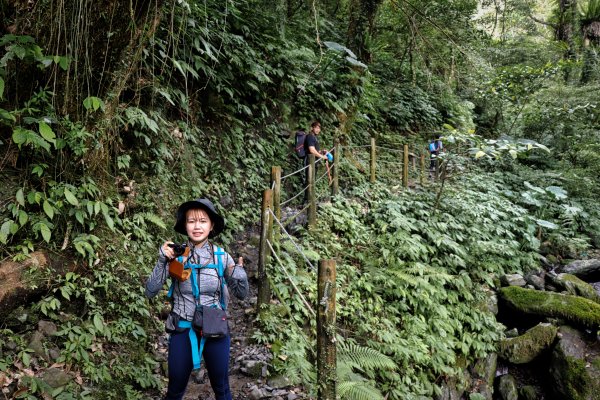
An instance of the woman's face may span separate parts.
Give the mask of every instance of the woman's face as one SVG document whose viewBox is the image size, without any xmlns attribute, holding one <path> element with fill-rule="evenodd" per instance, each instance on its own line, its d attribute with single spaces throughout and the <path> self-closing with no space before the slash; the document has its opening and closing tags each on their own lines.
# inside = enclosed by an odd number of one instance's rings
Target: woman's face
<svg viewBox="0 0 600 400">
<path fill-rule="evenodd" d="M 207 240 L 211 230 L 212 232 L 213 224 L 205 210 L 199 209 L 189 209 L 186 214 L 186 231 L 191 241 L 195 244 L 202 243 Z"/>
</svg>

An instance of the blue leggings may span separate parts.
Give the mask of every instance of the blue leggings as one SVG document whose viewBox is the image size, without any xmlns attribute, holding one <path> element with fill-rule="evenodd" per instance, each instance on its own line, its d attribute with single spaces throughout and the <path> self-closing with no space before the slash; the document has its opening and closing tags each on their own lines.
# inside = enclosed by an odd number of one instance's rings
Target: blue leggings
<svg viewBox="0 0 600 400">
<path fill-rule="evenodd" d="M 169 377 L 168 389 L 165 400 L 179 400 L 183 398 L 193 366 L 191 350 L 191 345 L 189 337 L 189 329 L 181 333 L 171 334 L 169 345 L 168 364 L 168 379 Z M 228 369 L 230 349 L 230 335 L 223 338 L 206 340 L 202 355 L 212 388 L 214 392 L 216 400 L 232 400 L 229 384 Z"/>
</svg>

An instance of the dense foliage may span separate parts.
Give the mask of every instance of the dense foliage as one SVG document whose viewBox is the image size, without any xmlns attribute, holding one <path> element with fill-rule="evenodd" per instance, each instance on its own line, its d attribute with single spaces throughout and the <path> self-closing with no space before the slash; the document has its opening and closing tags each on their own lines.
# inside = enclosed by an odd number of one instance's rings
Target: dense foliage
<svg viewBox="0 0 600 400">
<path fill-rule="evenodd" d="M 80 2 L 1 3 L 0 123 L 0 257 L 25 265 L 22 278 L 31 296 L 7 307 L 0 325 L 0 385 L 17 387 L 21 399 L 51 394 L 56 398 L 145 398 L 164 384 L 156 373 L 152 338 L 162 328 L 155 316 L 162 304 L 145 300 L 141 282 L 153 264 L 158 243 L 171 236 L 172 211 L 183 199 L 205 196 L 215 199 L 228 221 L 222 244 L 232 244 L 236 234 L 258 223 L 259 201 L 273 163 L 290 172 L 298 166 L 290 153 L 291 133 L 316 118 L 322 121 L 324 146 L 338 139 L 348 148 L 367 144 L 372 136 L 389 149 L 408 143 L 418 156 L 434 132 L 441 132 L 448 147 L 441 184 L 401 192 L 392 170 L 380 174 L 378 184 L 367 185 L 365 168 L 348 152 L 342 165 L 342 195 L 320 209 L 321 229 L 301 233 L 301 244 L 313 260 L 332 257 L 338 259 L 340 393 L 356 398 L 416 398 L 440 393 L 440 382 L 454 376 L 469 362 L 493 350 L 502 330 L 482 305 L 498 274 L 535 268 L 537 247 L 553 261 L 577 257 L 600 245 L 599 124 L 598 0 L 586 0 L 568 19 L 562 1 L 549 8 L 517 0 L 502 3 L 439 0 L 432 2 L 349 0 L 319 2 L 248 0 L 164 1 L 145 2 L 97 2 L 87 8 Z M 314 391 L 313 321 L 292 329 L 279 323 L 283 312 L 300 325 L 310 319 L 306 309 L 293 295 L 282 271 L 272 264 L 271 273 L 283 305 L 275 305 L 262 316 L 255 340 L 269 345 L 277 356 L 272 372 L 283 372 Z M 306 269 L 289 241 L 282 241 L 282 261 L 312 302 L 317 302 L 313 271 Z M 60 353 L 55 360 L 75 372 L 77 378 L 65 387 L 51 389 L 37 373 L 50 365 L 48 350 Z M 40 319 L 55 321 L 59 329 L 35 354 L 28 335 Z M 27 259 L 41 250 L 52 260 L 43 269 Z M 294 193 L 295 182 L 284 189 Z"/>
</svg>

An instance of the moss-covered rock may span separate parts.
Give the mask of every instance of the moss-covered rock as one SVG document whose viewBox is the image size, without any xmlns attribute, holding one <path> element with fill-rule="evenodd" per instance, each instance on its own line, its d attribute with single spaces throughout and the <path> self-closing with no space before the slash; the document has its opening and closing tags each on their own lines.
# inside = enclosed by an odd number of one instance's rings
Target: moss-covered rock
<svg viewBox="0 0 600 400">
<path fill-rule="evenodd" d="M 498 390 L 499 398 L 503 400 L 518 400 L 518 393 L 517 384 L 515 379 L 511 374 L 507 374 L 498 378 Z"/>
<path fill-rule="evenodd" d="M 530 385 L 529 385 L 519 388 L 519 399 L 522 400 L 537 400 L 540 398 L 535 387 Z"/>
<path fill-rule="evenodd" d="M 527 314 L 548 317 L 558 317 L 576 325 L 594 328 L 600 326 L 600 304 L 591 301 L 582 297 L 550 292 L 545 292 L 522 288 L 514 286 L 499 289 L 499 293 L 500 297 L 504 303 L 514 310 Z"/>
<path fill-rule="evenodd" d="M 472 394 L 477 393 L 481 395 L 484 400 L 492 400 L 494 391 L 493 387 L 497 365 L 497 359 L 498 357 L 496 353 L 492 353 L 487 356 L 478 360 L 474 365 L 472 376 L 473 379 L 471 389 Z"/>
<path fill-rule="evenodd" d="M 600 296 L 591 285 L 584 281 L 574 275 L 565 273 L 562 273 L 556 276 L 556 281 L 560 283 L 563 289 L 567 291 L 570 294 L 580 296 L 586 298 L 600 304 Z"/>
<path fill-rule="evenodd" d="M 558 398 L 562 398 L 574 400 L 600 400 L 600 371 L 595 362 L 599 356 L 600 346 L 597 340 L 588 345 L 581 332 L 567 326 L 560 326 L 559 331 L 560 339 L 554 349 L 550 369 L 554 390 Z"/>
<path fill-rule="evenodd" d="M 500 344 L 500 350 L 499 355 L 504 359 L 514 364 L 522 364 L 531 362 L 546 349 L 550 348 L 556 337 L 557 328 L 550 324 L 540 324 L 530 329 L 524 334 L 514 338 L 507 338 L 502 340 Z"/>
</svg>

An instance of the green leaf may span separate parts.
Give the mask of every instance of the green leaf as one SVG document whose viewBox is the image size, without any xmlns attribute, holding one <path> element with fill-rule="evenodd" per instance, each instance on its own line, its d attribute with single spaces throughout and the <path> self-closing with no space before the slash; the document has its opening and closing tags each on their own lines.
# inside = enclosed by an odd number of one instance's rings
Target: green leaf
<svg viewBox="0 0 600 400">
<path fill-rule="evenodd" d="M 345 58 L 352 66 L 356 66 L 364 69 L 368 69 L 367 65 L 349 56 L 346 56 Z"/>
<path fill-rule="evenodd" d="M 0 108 L 0 118 L 14 122 L 16 121 L 16 118 L 11 113 L 4 109 Z"/>
<path fill-rule="evenodd" d="M 83 212 L 81 210 L 77 210 L 75 214 L 76 220 L 82 225 L 84 225 L 84 219 Z"/>
<path fill-rule="evenodd" d="M 110 217 L 110 216 L 107 212 L 103 212 L 104 217 L 107 224 L 109 228 L 109 229 L 114 230 L 114 221 L 112 217 Z"/>
<path fill-rule="evenodd" d="M 478 159 L 484 156 L 485 156 L 486 153 L 483 151 L 479 150 L 475 155 L 475 159 Z"/>
<path fill-rule="evenodd" d="M 7 243 L 7 238 L 11 231 L 11 226 L 13 222 L 12 220 L 9 220 L 4 222 L 0 228 L 0 242 L 5 243 Z"/>
<path fill-rule="evenodd" d="M 0 99 L 3 99 L 3 96 L 5 88 L 5 82 L 3 78 L 1 76 L 0 78 Z"/>
<path fill-rule="evenodd" d="M 103 332 L 104 330 L 104 324 L 100 315 L 99 314 L 95 314 L 93 318 L 93 323 L 95 327 L 98 332 Z"/>
<path fill-rule="evenodd" d="M 39 128 L 41 136 L 47 141 L 51 143 L 56 144 L 55 140 L 56 136 L 49 125 L 46 123 L 40 120 L 39 124 Z"/>
<path fill-rule="evenodd" d="M 69 58 L 63 56 L 59 58 L 59 65 L 65 72 L 68 68 L 69 64 Z"/>
<path fill-rule="evenodd" d="M 43 207 L 44 211 L 49 218 L 52 219 L 53 219 L 54 211 L 54 209 L 46 199 L 43 204 Z"/>
<path fill-rule="evenodd" d="M 90 96 L 85 99 L 84 98 L 83 104 L 85 108 L 89 111 L 91 108 L 92 111 L 96 111 L 101 108 L 104 109 L 104 104 L 102 100 L 100 98 L 92 96 Z"/>
<path fill-rule="evenodd" d="M 536 219 L 535 221 L 539 226 L 550 229 L 557 229 L 560 227 L 556 224 L 552 223 L 552 222 L 540 219 Z"/>
<path fill-rule="evenodd" d="M 49 228 L 46 224 L 42 223 L 40 225 L 40 231 L 44 240 L 48 243 L 49 243 L 51 236 L 51 232 Z"/>
<path fill-rule="evenodd" d="M 49 152 L 50 152 L 50 144 L 34 131 L 28 130 L 21 127 L 16 127 L 13 132 L 12 139 L 21 149 L 21 145 L 26 144 L 31 144 L 35 148 L 43 148 Z"/>
<path fill-rule="evenodd" d="M 25 201 L 22 187 L 21 189 L 18 190 L 16 194 L 16 200 L 21 206 L 25 206 Z"/>
<path fill-rule="evenodd" d="M 64 191 L 65 197 L 67 201 L 71 204 L 78 207 L 79 203 L 77 199 L 69 189 L 65 188 Z"/>
<path fill-rule="evenodd" d="M 565 199 L 568 197 L 567 193 L 562 187 L 554 186 L 550 186 L 545 188 L 546 190 L 547 191 L 553 194 L 554 194 L 555 198 L 559 200 Z"/>
<path fill-rule="evenodd" d="M 27 213 L 25 211 L 21 210 L 19 210 L 19 223 L 21 226 L 22 227 L 26 224 L 29 218 Z"/>
<path fill-rule="evenodd" d="M 31 360 L 31 358 L 28 353 L 24 352 L 22 354 L 22 358 L 23 364 L 25 367 L 29 367 Z"/>
</svg>

